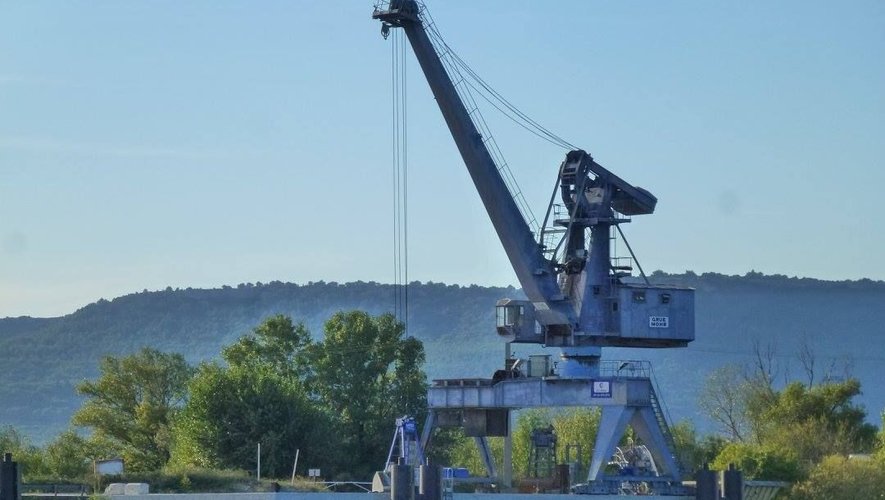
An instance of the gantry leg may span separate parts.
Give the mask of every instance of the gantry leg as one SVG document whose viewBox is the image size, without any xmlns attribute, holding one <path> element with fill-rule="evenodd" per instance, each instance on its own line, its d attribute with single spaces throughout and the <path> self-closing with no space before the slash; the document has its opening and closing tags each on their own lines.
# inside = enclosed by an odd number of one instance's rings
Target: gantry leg
<svg viewBox="0 0 885 500">
<path fill-rule="evenodd" d="M 493 456 L 490 449 L 487 438 L 483 436 L 481 437 L 473 437 L 476 443 L 486 468 L 489 478 L 495 479 L 497 478 L 497 474 Z"/>
<path fill-rule="evenodd" d="M 421 438 L 421 448 L 425 456 L 426 457 L 436 422 L 436 415 L 434 410 L 430 409 L 425 420 Z"/>
<path fill-rule="evenodd" d="M 588 475 L 588 482 L 595 481 L 598 477 L 601 469 L 608 461 L 613 454 L 616 446 L 623 434 L 636 409 L 632 407 L 622 406 L 604 406 L 601 413 L 601 417 Z"/>
<path fill-rule="evenodd" d="M 656 465 L 658 475 L 670 475 L 675 481 L 681 478 L 678 464 L 674 456 L 675 450 L 671 450 L 660 426 L 651 407 L 643 407 L 638 409 L 633 418 L 631 424 L 637 436 L 649 449 Z"/>
</svg>

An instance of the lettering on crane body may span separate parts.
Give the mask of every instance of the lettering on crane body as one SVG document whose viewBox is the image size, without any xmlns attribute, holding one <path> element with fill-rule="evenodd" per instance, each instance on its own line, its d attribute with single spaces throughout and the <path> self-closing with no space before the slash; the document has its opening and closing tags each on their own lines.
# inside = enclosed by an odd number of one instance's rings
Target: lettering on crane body
<svg viewBox="0 0 885 500">
<path fill-rule="evenodd" d="M 596 380 L 592 382 L 591 391 L 591 397 L 596 398 L 612 398 L 611 386 L 611 382 L 607 380 Z"/>
<path fill-rule="evenodd" d="M 649 316 L 649 328 L 669 328 L 669 316 Z"/>
</svg>

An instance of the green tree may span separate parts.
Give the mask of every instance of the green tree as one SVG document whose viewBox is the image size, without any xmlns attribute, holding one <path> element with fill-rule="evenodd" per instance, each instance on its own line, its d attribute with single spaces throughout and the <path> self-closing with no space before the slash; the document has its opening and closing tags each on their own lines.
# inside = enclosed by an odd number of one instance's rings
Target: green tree
<svg viewBox="0 0 885 500">
<path fill-rule="evenodd" d="M 118 445 L 111 441 L 97 436 L 82 437 L 75 429 L 68 429 L 58 435 L 41 450 L 43 466 L 41 474 L 50 477 L 54 480 L 83 480 L 92 470 L 94 461 L 118 455 Z"/>
<path fill-rule="evenodd" d="M 569 460 L 579 462 L 584 469 L 589 465 L 600 417 L 599 408 L 577 408 L 561 410 L 554 410 L 547 408 L 535 408 L 518 411 L 515 418 L 515 424 L 512 430 L 512 465 L 515 478 L 530 477 L 530 458 L 532 447 L 531 436 L 533 430 L 553 426 L 557 439 L 557 461 L 561 463 L 566 461 L 566 448 L 571 445 Z M 482 471 L 484 467 L 474 439 L 458 431 L 454 437 L 449 436 L 451 450 L 447 457 L 450 464 L 466 467 L 472 471 Z M 503 438 L 489 438 L 489 443 L 496 466 L 500 468 L 503 463 Z"/>
<path fill-rule="evenodd" d="M 281 477 L 291 470 L 297 449 L 301 449 L 301 455 L 314 466 L 325 467 L 333 463 L 326 450 L 334 450 L 336 443 L 335 433 L 329 432 L 328 418 L 309 401 L 300 385 L 261 365 L 249 367 L 237 366 L 224 367 L 216 363 L 206 363 L 200 367 L 190 386 L 191 396 L 177 423 L 173 463 L 211 468 L 256 470 L 257 464 L 256 447 L 261 444 L 262 474 L 269 477 Z"/>
<path fill-rule="evenodd" d="M 433 464 L 451 466 L 455 466 L 459 463 L 454 459 L 454 453 L 461 440 L 465 439 L 462 429 L 451 427 L 437 427 L 434 431 L 430 445 L 428 450 L 425 450 L 427 459 Z"/>
<path fill-rule="evenodd" d="M 413 415 L 421 420 L 426 414 L 426 403 L 427 384 L 426 375 L 423 370 L 426 357 L 422 342 L 415 337 L 407 337 L 400 340 L 393 365 L 393 383 L 391 387 L 391 404 L 396 408 L 402 408 L 406 414 Z"/>
<path fill-rule="evenodd" d="M 21 465 L 22 475 L 26 478 L 34 476 L 39 476 L 47 474 L 47 469 L 44 456 L 40 449 L 36 446 L 23 434 L 11 426 L 8 426 L 0 428 L 0 453 L 11 453 L 14 460 Z"/>
<path fill-rule="evenodd" d="M 463 429 L 454 429 L 453 437 L 454 437 L 449 454 L 450 461 L 446 463 L 454 467 L 465 468 L 469 470 L 472 475 L 482 476 L 486 473 L 485 464 L 479 452 L 479 449 L 475 438 L 464 435 Z M 490 450 L 497 469 L 500 473 L 503 462 L 503 438 L 499 437 L 487 437 Z"/>
<path fill-rule="evenodd" d="M 222 356 L 229 366 L 249 367 L 258 364 L 269 367 L 276 375 L 293 380 L 302 380 L 307 376 L 308 362 L 305 351 L 311 343 L 310 333 L 303 323 L 293 324 L 292 319 L 284 315 L 276 315 L 266 319 L 254 329 L 251 335 L 242 336 L 233 344 L 223 349 Z"/>
<path fill-rule="evenodd" d="M 532 447 L 532 442 L 531 438 L 533 430 L 550 426 L 553 420 L 551 410 L 544 408 L 535 408 L 533 409 L 522 410 L 517 414 L 516 422 L 512 431 L 512 456 L 513 472 L 515 477 L 530 477 L 530 458 Z"/>
<path fill-rule="evenodd" d="M 773 384 L 777 371 L 774 366 L 774 354 L 772 348 L 764 349 L 756 345 L 754 367 L 743 370 L 732 365 L 716 371 L 707 382 L 700 404 L 715 421 L 719 422 L 722 432 L 733 440 L 751 445 L 740 449 L 755 457 L 762 455 L 792 455 L 799 463 L 806 464 L 806 469 L 831 454 L 868 453 L 876 446 L 876 428 L 865 422 L 866 411 L 852 401 L 860 392 L 860 381 L 851 378 L 838 382 L 829 377 L 824 377 L 823 382 L 812 385 L 795 382 L 788 383 L 783 389 L 777 390 Z M 803 360 L 809 382 L 815 380 L 813 357 L 806 348 Z"/>
<path fill-rule="evenodd" d="M 684 420 L 676 423 L 670 426 L 670 430 L 673 437 L 675 448 L 674 452 L 682 468 L 683 475 L 687 477 L 697 470 L 705 463 L 711 462 L 715 457 L 718 452 L 711 454 L 708 446 L 712 443 L 708 441 L 701 441 L 698 436 L 694 426 L 690 421 Z"/>
<path fill-rule="evenodd" d="M 812 469 L 807 479 L 795 485 L 792 490 L 790 496 L 792 500 L 867 500 L 885 499 L 885 464 L 879 461 L 866 459 L 849 459 L 842 456 L 829 456 L 818 465 Z"/>
<path fill-rule="evenodd" d="M 84 477 L 91 469 L 91 460 L 87 457 L 88 441 L 73 430 L 69 429 L 59 435 L 45 447 L 44 453 L 47 471 L 52 477 L 60 479 L 76 479 Z"/>
<path fill-rule="evenodd" d="M 570 408 L 554 413 L 552 417 L 552 424 L 556 432 L 558 447 L 558 463 L 566 463 L 566 461 L 578 461 L 585 473 L 589 465 L 601 416 L 600 408 Z M 565 457 L 568 450 L 572 455 Z"/>
<path fill-rule="evenodd" d="M 703 465 L 712 463 L 721 452 L 729 443 L 726 438 L 718 434 L 711 434 L 699 436 L 693 424 L 687 420 L 682 420 L 670 426 L 675 445 L 675 453 L 681 466 L 684 477 L 692 477 L 695 471 L 699 470 Z"/>
<path fill-rule="evenodd" d="M 190 384 L 190 398 L 179 419 L 175 430 L 176 442 L 173 461 L 177 464 L 255 470 L 257 463 L 256 448 L 261 443 L 262 475 L 283 476 L 291 470 L 297 448 L 311 465 L 325 468 L 334 464 L 337 434 L 331 431 L 331 417 L 320 409 L 310 398 L 304 383 L 307 373 L 307 349 L 311 344 L 309 332 L 302 324 L 295 325 L 287 316 L 278 315 L 266 319 L 249 334 L 223 349 L 222 357 L 227 364 L 203 363 Z"/>
<path fill-rule="evenodd" d="M 100 363 L 100 375 L 97 380 L 84 382 L 78 385 L 77 391 L 88 399 L 73 417 L 73 424 L 92 428 L 96 436 L 113 442 L 124 459 L 128 469 L 133 471 L 156 470 L 166 464 L 170 456 L 171 426 L 176 413 L 186 399 L 187 383 L 193 372 L 191 368 L 180 354 L 161 352 L 147 347 L 136 353 L 125 357 L 105 356 Z"/>
<path fill-rule="evenodd" d="M 420 419 L 426 412 L 426 377 L 421 369 L 425 357 L 422 344 L 417 339 L 404 337 L 404 326 L 390 314 L 374 317 L 362 311 L 338 312 L 325 323 L 323 341 L 314 345 L 311 350 L 312 371 L 311 384 L 316 394 L 325 406 L 336 416 L 339 436 L 343 439 L 343 467 L 359 477 L 365 477 L 372 471 L 383 465 L 395 418 L 402 415 L 414 415 Z"/>
<path fill-rule="evenodd" d="M 742 471 L 746 479 L 788 481 L 794 481 L 802 477 L 802 471 L 796 454 L 785 449 L 744 443 L 730 443 L 724 447 L 712 464 L 712 468 L 718 470 L 726 470 L 730 464 L 734 464 L 738 469 Z"/>
<path fill-rule="evenodd" d="M 877 451 L 877 455 L 878 459 L 885 463 L 885 410 L 880 414 L 882 425 L 878 434 Z"/>
<path fill-rule="evenodd" d="M 816 463 L 831 454 L 868 453 L 875 448 L 877 428 L 865 422 L 866 412 L 862 407 L 853 404 L 852 399 L 860 393 L 860 382 L 854 378 L 842 382 L 830 382 L 808 387 L 798 382 L 792 383 L 775 395 L 773 402 L 761 411 L 758 417 L 758 441 L 771 446 L 795 450 L 803 460 Z"/>
<path fill-rule="evenodd" d="M 572 462 L 579 462 L 585 473 L 591 457 L 600 417 L 599 408 L 572 408 L 560 410 L 545 408 L 534 408 L 519 411 L 516 415 L 514 428 L 512 430 L 512 465 L 515 478 L 531 477 L 530 458 L 532 447 L 531 436 L 533 430 L 553 426 L 557 439 L 557 463 L 565 463 L 567 458 Z M 460 429 L 446 434 L 446 442 L 450 447 L 446 456 L 447 462 L 453 466 L 466 467 L 473 473 L 481 473 L 485 468 L 474 439 L 465 435 Z M 492 437 L 487 440 L 498 470 L 503 466 L 503 438 Z M 435 437 L 434 448 L 438 445 Z M 570 455 L 566 456 L 568 446 Z M 439 435 L 447 431 L 438 431 Z"/>
</svg>

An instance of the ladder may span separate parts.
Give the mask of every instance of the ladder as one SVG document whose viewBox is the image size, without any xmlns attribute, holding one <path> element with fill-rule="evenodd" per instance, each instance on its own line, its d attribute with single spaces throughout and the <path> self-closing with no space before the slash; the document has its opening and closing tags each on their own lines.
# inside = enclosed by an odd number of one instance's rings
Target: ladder
<svg viewBox="0 0 885 500">
<path fill-rule="evenodd" d="M 683 470 L 683 466 L 676 451 L 676 447 L 674 439 L 661 404 L 656 393 L 655 383 L 649 383 L 649 398 L 655 417 L 669 450 L 674 454 L 673 457 L 681 472 Z"/>
</svg>

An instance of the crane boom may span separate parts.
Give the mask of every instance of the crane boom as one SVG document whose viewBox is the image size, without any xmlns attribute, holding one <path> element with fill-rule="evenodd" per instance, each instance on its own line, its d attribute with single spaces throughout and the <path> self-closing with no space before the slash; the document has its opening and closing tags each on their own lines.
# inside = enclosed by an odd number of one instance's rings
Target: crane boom
<svg viewBox="0 0 885 500">
<path fill-rule="evenodd" d="M 419 5 L 413 0 L 392 0 L 387 10 L 376 10 L 372 17 L 404 30 L 458 149 L 523 290 L 529 300 L 535 303 L 537 318 L 542 325 L 570 328 L 577 323 L 573 305 L 562 295 L 553 265 L 545 256 L 519 209 L 486 145 L 487 139 L 480 134 L 458 94 L 456 89 L 425 30 L 419 15 Z"/>
</svg>

